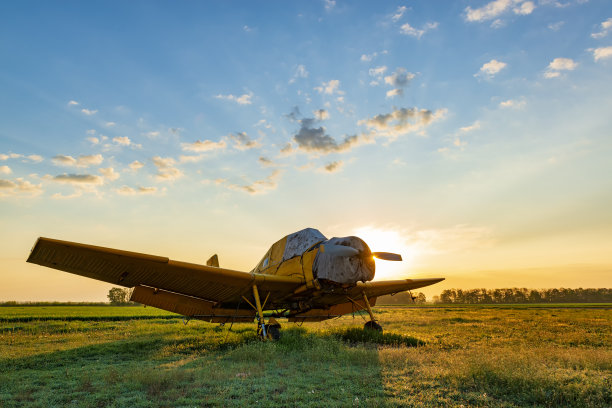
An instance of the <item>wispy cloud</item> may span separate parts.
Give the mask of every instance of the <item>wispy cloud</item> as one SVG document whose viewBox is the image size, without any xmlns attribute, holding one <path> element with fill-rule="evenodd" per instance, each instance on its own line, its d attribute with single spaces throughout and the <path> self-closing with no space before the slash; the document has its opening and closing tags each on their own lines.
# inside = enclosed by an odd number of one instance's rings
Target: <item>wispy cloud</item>
<svg viewBox="0 0 612 408">
<path fill-rule="evenodd" d="M 273 161 L 268 158 L 262 156 L 260 157 L 259 157 L 258 161 L 262 166 L 267 167 L 271 167 L 276 165 Z"/>
<path fill-rule="evenodd" d="M 95 155 L 82 155 L 75 159 L 74 157 L 67 155 L 57 155 L 52 158 L 52 162 L 57 165 L 63 166 L 80 167 L 88 167 L 94 165 L 98 165 L 102 163 L 104 159 L 100 153 Z"/>
<path fill-rule="evenodd" d="M 307 78 L 309 75 L 309 73 L 304 65 L 300 64 L 295 67 L 293 76 L 290 80 L 289 83 L 293 83 L 297 81 L 298 79 L 303 78 Z"/>
<path fill-rule="evenodd" d="M 123 195 L 152 195 L 158 192 L 158 187 L 144 187 L 140 186 L 136 188 L 129 187 L 125 185 L 115 190 L 118 194 Z"/>
<path fill-rule="evenodd" d="M 71 100 L 66 104 L 69 106 L 78 106 L 79 104 L 79 102 L 72 100 Z"/>
<path fill-rule="evenodd" d="M 204 152 L 217 150 L 224 149 L 227 145 L 226 141 L 222 139 L 221 141 L 215 142 L 210 140 L 206 140 L 202 141 L 198 140 L 192 143 L 181 143 L 181 147 L 183 151 L 198 152 Z"/>
<path fill-rule="evenodd" d="M 264 194 L 277 189 L 280 178 L 282 174 L 282 171 L 276 168 L 269 176 L 264 179 L 255 181 L 253 183 L 245 185 L 227 184 L 224 180 L 219 183 L 220 184 L 225 182 L 228 188 L 234 190 L 248 193 L 253 195 Z"/>
<path fill-rule="evenodd" d="M 493 78 L 494 76 L 507 66 L 507 64 L 503 62 L 499 61 L 495 59 L 493 59 L 486 63 L 480 68 L 478 73 L 474 74 L 475 77 Z"/>
<path fill-rule="evenodd" d="M 561 76 L 562 71 L 571 71 L 575 69 L 578 64 L 570 58 L 555 58 L 549 65 L 544 73 L 544 78 L 556 78 Z"/>
<path fill-rule="evenodd" d="M 499 106 L 502 108 L 518 109 L 522 109 L 526 106 L 526 102 L 524 99 L 518 100 L 509 99 L 504 101 L 500 102 Z"/>
<path fill-rule="evenodd" d="M 396 11 L 395 11 L 391 17 L 392 22 L 396 22 L 401 19 L 404 14 L 407 10 L 407 7 L 405 6 L 399 6 Z"/>
<path fill-rule="evenodd" d="M 248 92 L 250 93 L 239 95 L 241 96 L 236 96 L 232 94 L 225 95 L 219 94 L 215 96 L 215 98 L 225 100 L 232 101 L 237 103 L 240 105 L 248 105 L 252 104 L 252 100 L 253 94 L 252 92 Z"/>
<path fill-rule="evenodd" d="M 92 110 L 84 108 L 80 110 L 82 111 L 81 112 L 87 116 L 91 116 L 96 114 L 99 111 L 97 110 Z"/>
<path fill-rule="evenodd" d="M 414 37 L 419 39 L 427 32 L 438 27 L 438 22 L 428 22 L 419 29 L 412 26 L 408 23 L 403 24 L 400 28 L 400 33 Z"/>
<path fill-rule="evenodd" d="M 339 89 L 340 84 L 339 80 L 334 79 L 327 82 L 323 82 L 321 86 L 313 88 L 317 91 L 322 94 L 332 95 L 335 94 L 339 94 L 341 95 L 345 93 Z"/>
<path fill-rule="evenodd" d="M 608 18 L 607 20 L 603 21 L 600 25 L 600 30 L 591 34 L 591 37 L 595 39 L 600 39 L 606 37 L 612 29 L 612 18 Z"/>
</svg>

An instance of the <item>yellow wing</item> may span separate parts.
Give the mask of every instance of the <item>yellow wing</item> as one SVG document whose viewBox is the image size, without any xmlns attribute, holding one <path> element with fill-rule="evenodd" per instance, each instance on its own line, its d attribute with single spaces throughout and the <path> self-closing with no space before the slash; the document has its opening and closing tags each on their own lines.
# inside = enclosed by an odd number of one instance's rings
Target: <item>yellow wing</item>
<svg viewBox="0 0 612 408">
<path fill-rule="evenodd" d="M 27 261 L 33 263 L 126 287 L 134 287 L 145 286 L 194 297 L 218 303 L 233 303 L 240 302 L 243 295 L 251 295 L 252 285 L 256 283 L 260 290 L 270 292 L 270 298 L 285 296 L 303 284 L 304 280 L 298 277 L 274 276 L 244 272 L 221 268 L 175 261 L 162 257 L 40 237 L 36 243 Z"/>
</svg>

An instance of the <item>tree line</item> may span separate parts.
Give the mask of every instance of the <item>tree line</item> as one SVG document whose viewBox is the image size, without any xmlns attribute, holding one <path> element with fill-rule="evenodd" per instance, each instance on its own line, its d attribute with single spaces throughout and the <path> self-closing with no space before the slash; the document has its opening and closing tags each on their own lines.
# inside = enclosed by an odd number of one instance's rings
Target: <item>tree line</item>
<svg viewBox="0 0 612 408">
<path fill-rule="evenodd" d="M 457 289 L 449 289 L 445 290 L 438 296 L 433 297 L 433 303 L 439 303 L 484 304 L 517 303 L 608 303 L 612 302 L 612 289 L 608 288 L 584 288 L 572 289 L 564 288 L 542 289 L 512 288 L 506 288 L 504 289 L 471 289 L 467 290 Z"/>
</svg>

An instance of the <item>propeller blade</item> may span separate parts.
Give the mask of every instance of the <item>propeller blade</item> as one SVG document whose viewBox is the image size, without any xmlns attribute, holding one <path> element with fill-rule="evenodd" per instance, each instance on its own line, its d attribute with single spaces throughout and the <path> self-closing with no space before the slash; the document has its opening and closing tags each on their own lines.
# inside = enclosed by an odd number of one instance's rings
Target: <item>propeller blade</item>
<svg viewBox="0 0 612 408">
<path fill-rule="evenodd" d="M 385 252 L 373 252 L 372 255 L 376 258 L 389 261 L 402 261 L 402 258 L 400 254 L 391 253 Z"/>
<path fill-rule="evenodd" d="M 347 257 L 354 256 L 359 254 L 358 250 L 354 248 L 342 245 L 327 244 L 319 246 L 321 252 L 332 256 L 336 256 Z"/>
</svg>

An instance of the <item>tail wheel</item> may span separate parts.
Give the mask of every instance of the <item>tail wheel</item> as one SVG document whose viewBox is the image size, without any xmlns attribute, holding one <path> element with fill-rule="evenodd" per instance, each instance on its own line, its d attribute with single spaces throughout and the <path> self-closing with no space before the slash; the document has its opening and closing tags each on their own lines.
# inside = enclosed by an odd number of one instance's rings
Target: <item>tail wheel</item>
<svg viewBox="0 0 612 408">
<path fill-rule="evenodd" d="M 373 330 L 377 331 L 381 333 L 383 332 L 382 326 L 375 321 L 369 321 L 365 323 L 364 328 L 366 330 Z"/>
</svg>

